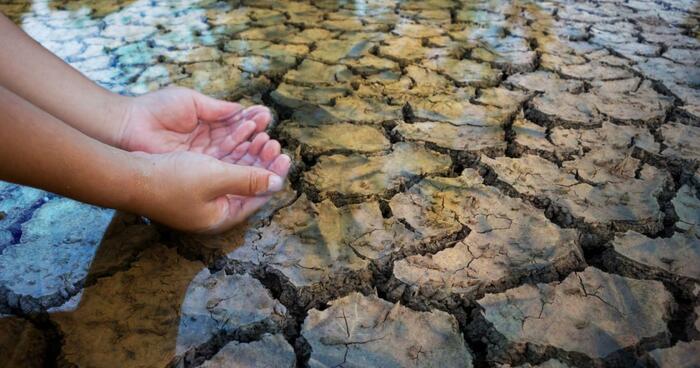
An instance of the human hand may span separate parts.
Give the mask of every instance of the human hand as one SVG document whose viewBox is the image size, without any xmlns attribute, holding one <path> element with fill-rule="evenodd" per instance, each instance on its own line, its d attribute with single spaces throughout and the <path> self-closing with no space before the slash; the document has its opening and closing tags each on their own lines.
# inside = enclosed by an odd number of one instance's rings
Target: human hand
<svg viewBox="0 0 700 368">
<path fill-rule="evenodd" d="M 268 165 L 269 170 L 256 167 L 231 164 L 200 153 L 182 151 L 163 154 L 148 154 L 140 152 L 131 153 L 137 163 L 138 182 L 141 187 L 133 192 L 140 193 L 131 201 L 134 207 L 132 211 L 142 214 L 154 220 L 180 230 L 204 233 L 215 233 L 223 231 L 243 221 L 267 202 L 272 194 L 282 189 L 284 179 L 289 169 L 289 160 L 280 154 Z"/>
<path fill-rule="evenodd" d="M 243 221 L 270 199 L 270 193 L 260 194 L 261 188 L 265 186 L 269 175 L 277 174 L 271 190 L 280 187 L 290 168 L 290 157 L 281 153 L 280 144 L 263 132 L 272 118 L 269 110 L 263 106 L 244 108 L 239 104 L 213 99 L 193 90 L 177 87 L 172 87 L 130 99 L 126 106 L 118 146 L 128 151 L 151 153 L 155 155 L 136 155 L 152 163 L 152 182 L 160 183 L 151 187 L 149 198 L 143 198 L 150 208 L 142 208 L 136 211 L 175 228 L 199 232 L 218 232 Z M 226 187 L 216 183 L 226 182 Z"/>
<path fill-rule="evenodd" d="M 254 106 L 245 108 L 239 104 L 215 99 L 189 89 L 178 87 L 170 87 L 165 89 L 128 99 L 125 107 L 117 146 L 128 151 L 141 151 L 149 153 L 164 153 L 180 151 L 186 151 L 202 153 L 230 163 L 260 166 L 257 161 L 265 145 L 269 155 L 279 150 L 279 144 L 263 133 L 272 118 L 269 110 L 263 106 Z"/>
</svg>

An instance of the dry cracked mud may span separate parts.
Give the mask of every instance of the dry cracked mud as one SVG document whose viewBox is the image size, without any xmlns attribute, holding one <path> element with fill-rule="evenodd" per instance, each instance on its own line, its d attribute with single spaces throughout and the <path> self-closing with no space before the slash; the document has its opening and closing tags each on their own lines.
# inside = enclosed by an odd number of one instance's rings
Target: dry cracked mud
<svg viewBox="0 0 700 368">
<path fill-rule="evenodd" d="M 312 350 L 309 362 L 309 367 L 329 367 L 336 366 L 359 367 L 404 367 L 409 366 L 430 367 L 439 362 L 442 367 L 472 367 L 472 358 L 459 331 L 456 319 L 443 311 L 417 312 L 398 304 L 393 304 L 372 295 L 367 296 L 357 293 L 352 293 L 344 297 L 334 300 L 326 310 L 320 311 L 314 309 L 310 310 L 303 324 L 301 334 L 308 342 Z"/>
<path fill-rule="evenodd" d="M 526 281 L 554 280 L 584 265 L 583 254 L 578 244 L 578 233 L 572 229 L 562 229 L 546 219 L 543 212 L 517 198 L 508 197 L 495 188 L 484 185 L 480 176 L 473 169 L 467 169 L 459 178 L 437 178 L 425 179 L 413 186 L 408 192 L 397 195 L 390 202 L 392 212 L 428 241 L 446 237 L 461 231 L 466 226 L 470 232 L 454 246 L 434 254 L 416 255 L 395 262 L 389 294 L 401 297 L 409 303 L 441 304 L 449 310 L 461 301 L 468 304 L 488 291 L 503 290 Z"/>
<path fill-rule="evenodd" d="M 74 0 L 52 1 L 0 0 L 0 10 L 56 55 L 105 88 L 126 95 L 137 95 L 172 85 L 186 86 L 226 100 L 271 106 L 275 120 L 269 132 L 293 158 L 294 166 L 286 188 L 246 223 L 217 236 L 183 234 L 134 216 L 85 205 L 35 189 L 0 182 L 0 366 L 159 367 L 370 367 L 695 367 L 700 365 L 700 144 L 700 9 L 696 1 L 508 1 L 500 0 L 360 1 Z"/>
<path fill-rule="evenodd" d="M 496 294 L 488 294 L 477 301 L 480 308 L 476 313 L 468 333 L 478 336 L 488 345 L 489 357 L 495 360 L 519 362 L 519 355 L 525 353 L 538 359 L 557 357 L 574 366 L 609 364 L 623 364 L 634 361 L 636 350 L 644 346 L 654 346 L 666 344 L 670 334 L 667 329 L 667 324 L 674 306 L 673 297 L 660 282 L 625 278 L 590 267 L 583 271 L 572 273 L 560 282 L 548 284 L 528 284 Z"/>
</svg>

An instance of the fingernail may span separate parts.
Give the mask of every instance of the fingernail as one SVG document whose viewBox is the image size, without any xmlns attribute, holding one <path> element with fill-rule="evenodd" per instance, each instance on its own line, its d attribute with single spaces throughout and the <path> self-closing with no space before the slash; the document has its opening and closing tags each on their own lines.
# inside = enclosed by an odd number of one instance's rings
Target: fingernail
<svg viewBox="0 0 700 368">
<path fill-rule="evenodd" d="M 270 175 L 268 178 L 268 192 L 277 192 L 283 189 L 283 185 L 284 181 L 280 176 L 274 175 Z"/>
</svg>

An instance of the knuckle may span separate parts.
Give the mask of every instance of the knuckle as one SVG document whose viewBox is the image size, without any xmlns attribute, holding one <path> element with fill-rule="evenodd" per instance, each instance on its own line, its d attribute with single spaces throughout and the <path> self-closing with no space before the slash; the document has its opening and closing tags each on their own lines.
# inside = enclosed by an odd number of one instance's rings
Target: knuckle
<svg viewBox="0 0 700 368">
<path fill-rule="evenodd" d="M 248 187 L 247 188 L 247 192 L 250 194 L 254 194 L 256 193 L 257 183 L 257 176 L 254 170 L 248 170 L 247 173 L 247 183 Z"/>
</svg>

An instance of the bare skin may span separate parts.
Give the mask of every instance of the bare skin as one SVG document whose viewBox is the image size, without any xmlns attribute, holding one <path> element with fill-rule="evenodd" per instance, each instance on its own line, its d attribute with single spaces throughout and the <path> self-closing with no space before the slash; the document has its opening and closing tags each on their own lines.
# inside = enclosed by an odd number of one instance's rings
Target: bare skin
<svg viewBox="0 0 700 368">
<path fill-rule="evenodd" d="M 262 106 L 244 108 L 239 104 L 213 99 L 186 88 L 169 88 L 137 97 L 118 96 L 98 86 L 38 44 L 6 18 L 0 14 L 0 122 L 0 179 L 41 188 L 86 202 L 142 214 L 178 229 L 200 232 L 221 232 L 242 221 L 268 201 L 271 194 L 281 189 L 290 166 L 290 157 L 280 153 L 280 144 L 264 132 L 272 118 L 269 110 Z"/>
</svg>

